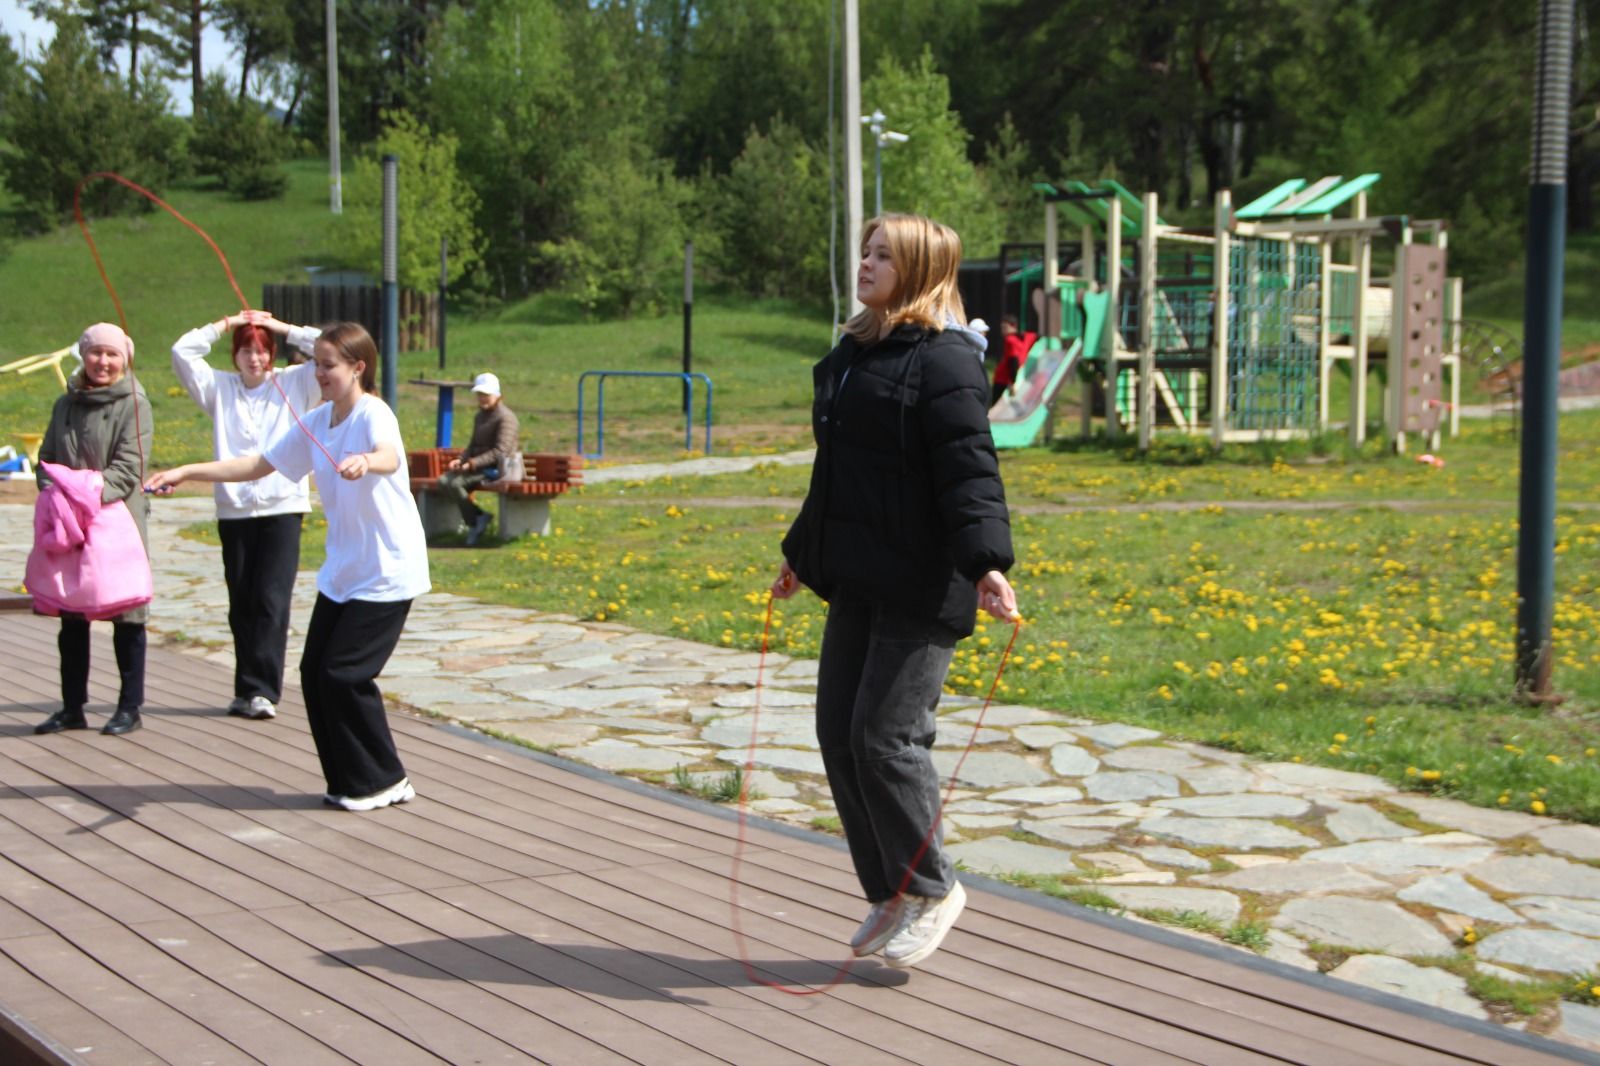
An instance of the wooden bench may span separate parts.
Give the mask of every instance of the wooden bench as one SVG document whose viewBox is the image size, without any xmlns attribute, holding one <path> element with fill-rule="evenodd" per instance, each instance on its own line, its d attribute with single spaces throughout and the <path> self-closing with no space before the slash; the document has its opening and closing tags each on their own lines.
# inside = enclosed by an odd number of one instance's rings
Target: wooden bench
<svg viewBox="0 0 1600 1066">
<path fill-rule="evenodd" d="M 519 482 L 484 482 L 474 492 L 492 492 L 500 496 L 499 536 L 508 539 L 528 534 L 547 535 L 550 530 L 550 500 L 582 484 L 584 459 L 578 455 L 543 453 L 524 453 L 525 479 Z M 416 499 L 426 535 L 430 537 L 456 531 L 462 522 L 459 511 L 437 488 L 449 462 L 461 454 L 461 448 L 435 448 L 408 452 L 410 487 Z"/>
</svg>

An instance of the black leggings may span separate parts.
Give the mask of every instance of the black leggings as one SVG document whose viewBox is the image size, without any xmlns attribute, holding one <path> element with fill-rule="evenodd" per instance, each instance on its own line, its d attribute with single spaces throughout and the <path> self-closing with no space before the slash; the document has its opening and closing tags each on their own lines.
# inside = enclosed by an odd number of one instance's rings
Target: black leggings
<svg viewBox="0 0 1600 1066">
<path fill-rule="evenodd" d="M 81 710 L 88 702 L 87 686 L 90 663 L 90 624 L 83 616 L 63 614 L 58 639 L 63 710 Z M 147 640 L 145 624 L 116 622 L 113 627 L 113 645 L 120 676 L 120 689 L 117 709 L 137 710 L 143 705 Z"/>
</svg>

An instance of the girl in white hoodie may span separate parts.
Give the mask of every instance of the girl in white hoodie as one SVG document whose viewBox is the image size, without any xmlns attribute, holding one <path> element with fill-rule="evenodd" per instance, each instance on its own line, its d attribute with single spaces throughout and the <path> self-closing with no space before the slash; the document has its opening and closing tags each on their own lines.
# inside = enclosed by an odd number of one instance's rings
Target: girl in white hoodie
<svg viewBox="0 0 1600 1066">
<path fill-rule="evenodd" d="M 310 508 L 307 478 L 292 480 L 276 472 L 253 482 L 214 485 L 214 494 L 229 600 L 229 621 L 235 642 L 234 697 L 226 710 L 232 715 L 255 719 L 273 718 L 281 695 L 291 597 L 298 565 L 302 521 Z M 172 347 L 173 371 L 193 399 L 212 418 L 215 457 L 220 460 L 261 453 L 271 441 L 322 400 L 311 362 L 273 372 L 278 335 L 309 355 L 320 330 L 284 324 L 263 310 L 234 313 L 184 334 Z M 205 360 L 214 344 L 230 331 L 234 372 L 214 370 Z"/>
</svg>

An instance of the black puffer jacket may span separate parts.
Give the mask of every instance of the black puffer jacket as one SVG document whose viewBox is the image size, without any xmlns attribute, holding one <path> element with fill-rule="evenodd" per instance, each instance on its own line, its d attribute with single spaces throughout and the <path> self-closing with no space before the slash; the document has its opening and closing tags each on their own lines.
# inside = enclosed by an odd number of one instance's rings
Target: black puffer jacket
<svg viewBox="0 0 1600 1066">
<path fill-rule="evenodd" d="M 800 580 L 827 601 L 840 596 L 886 604 L 939 621 L 963 637 L 974 629 L 977 598 L 974 582 L 989 570 L 1007 571 L 1014 561 L 1006 503 L 987 416 L 988 385 L 980 354 L 962 333 L 902 325 L 881 341 L 865 347 L 849 336 L 814 368 L 813 430 L 818 447 L 807 497 L 781 548 Z"/>
</svg>

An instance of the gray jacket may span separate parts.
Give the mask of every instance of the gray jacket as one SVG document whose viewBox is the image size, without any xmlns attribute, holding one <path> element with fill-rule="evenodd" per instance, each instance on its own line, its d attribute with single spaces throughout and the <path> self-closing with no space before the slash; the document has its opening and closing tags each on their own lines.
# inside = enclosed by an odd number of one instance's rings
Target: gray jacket
<svg viewBox="0 0 1600 1066">
<path fill-rule="evenodd" d="M 133 516 L 148 554 L 147 516 L 150 502 L 142 491 L 142 478 L 146 475 L 153 443 L 153 417 L 147 396 L 130 372 L 109 387 L 88 387 L 80 371 L 69 380 L 67 392 L 56 401 L 39 453 L 40 462 L 52 462 L 72 468 L 102 471 L 104 480 L 102 503 L 123 500 Z M 115 618 L 120 622 L 144 623 L 147 618 L 147 607 L 142 606 Z M 37 479 L 42 487 L 48 482 L 41 469 Z"/>
</svg>

